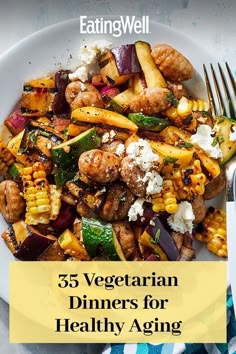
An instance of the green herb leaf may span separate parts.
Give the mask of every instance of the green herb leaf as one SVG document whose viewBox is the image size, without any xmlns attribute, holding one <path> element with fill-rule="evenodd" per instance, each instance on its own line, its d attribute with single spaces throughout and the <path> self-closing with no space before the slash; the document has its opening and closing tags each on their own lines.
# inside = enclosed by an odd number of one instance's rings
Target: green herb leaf
<svg viewBox="0 0 236 354">
<path fill-rule="evenodd" d="M 211 145 L 213 147 L 215 147 L 216 146 L 218 142 L 217 137 L 215 137 L 212 142 Z"/>
<path fill-rule="evenodd" d="M 202 117 L 206 118 L 210 116 L 209 115 L 207 111 L 200 111 L 200 112 L 202 116 Z"/>
<path fill-rule="evenodd" d="M 154 237 L 155 238 L 150 237 L 150 243 L 155 244 L 157 244 L 160 237 L 161 231 L 162 230 L 158 229 Z"/>
<path fill-rule="evenodd" d="M 219 135 L 217 138 L 219 143 L 224 142 L 224 138 L 223 135 Z"/>
<path fill-rule="evenodd" d="M 40 135 L 47 137 L 50 137 L 51 134 L 50 133 L 43 130 L 40 130 Z"/>
<path fill-rule="evenodd" d="M 34 134 L 37 132 L 33 131 L 29 133 L 28 138 L 33 145 L 35 146 L 37 141 L 37 134 Z"/>
<path fill-rule="evenodd" d="M 211 146 L 214 147 L 219 143 L 223 142 L 224 141 L 224 137 L 221 135 L 218 136 L 214 138 L 212 143 Z"/>
<path fill-rule="evenodd" d="M 30 85 L 24 85 L 23 90 L 28 92 L 31 91 L 32 91 L 32 86 Z"/>
<path fill-rule="evenodd" d="M 184 142 L 180 144 L 179 143 L 178 147 L 183 148 L 189 148 L 193 147 L 193 144 L 186 142 Z"/>
<path fill-rule="evenodd" d="M 28 145 L 24 146 L 26 147 L 19 148 L 18 153 L 18 154 L 22 154 L 26 152 L 27 152 L 28 148 Z"/>
<path fill-rule="evenodd" d="M 172 164 L 173 164 L 177 162 L 178 160 L 178 158 L 174 158 L 169 156 L 167 156 L 164 158 L 165 164 L 171 163 Z"/>
<path fill-rule="evenodd" d="M 68 138 L 68 128 L 67 128 L 65 129 L 64 129 L 62 133 L 63 137 L 67 140 Z"/>
<path fill-rule="evenodd" d="M 156 243 L 157 243 L 160 237 L 161 231 L 162 230 L 158 229 L 155 235 L 155 239 Z"/>
<path fill-rule="evenodd" d="M 166 97 L 167 97 L 167 101 L 168 101 L 175 107 L 177 107 L 179 103 L 178 99 L 174 96 L 172 92 L 167 92 Z"/>
</svg>

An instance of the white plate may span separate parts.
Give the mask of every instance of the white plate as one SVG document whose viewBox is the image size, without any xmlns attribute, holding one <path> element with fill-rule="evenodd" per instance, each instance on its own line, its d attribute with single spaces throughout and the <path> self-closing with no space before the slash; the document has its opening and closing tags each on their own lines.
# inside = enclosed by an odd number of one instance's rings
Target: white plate
<svg viewBox="0 0 236 354">
<path fill-rule="evenodd" d="M 11 113 L 18 101 L 21 94 L 23 83 L 27 80 L 40 77 L 61 68 L 69 69 L 67 68 L 75 69 L 77 64 L 77 57 L 80 46 L 93 42 L 94 40 L 103 38 L 112 41 L 114 46 L 122 44 L 131 43 L 139 39 L 146 40 L 152 44 L 159 43 L 166 43 L 172 45 L 181 52 L 191 61 L 195 68 L 196 73 L 193 79 L 188 83 L 188 87 L 195 97 L 207 98 L 202 74 L 202 63 L 214 62 L 214 58 L 196 43 L 183 35 L 166 26 L 154 22 L 150 22 L 150 29 L 151 33 L 147 35 L 141 35 L 129 34 L 116 38 L 109 35 L 80 35 L 79 30 L 79 19 L 73 19 L 46 28 L 26 38 L 0 56 L 0 72 L 1 78 L 0 95 L 1 99 L 0 116 L 3 124 L 4 119 Z M 9 264 L 14 258 L 6 246 L 2 238 L 0 241 L 0 267 L 1 271 L 0 282 L 0 297 L 7 301 L 9 300 Z M 202 260 L 220 260 L 205 249 L 205 245 L 196 242 L 196 249 L 197 259 Z M 0 217 L 0 234 L 6 228 L 6 224 L 2 217 Z M 223 196 L 217 199 L 217 206 L 224 206 Z M 109 19 L 116 19 L 110 16 Z"/>
</svg>

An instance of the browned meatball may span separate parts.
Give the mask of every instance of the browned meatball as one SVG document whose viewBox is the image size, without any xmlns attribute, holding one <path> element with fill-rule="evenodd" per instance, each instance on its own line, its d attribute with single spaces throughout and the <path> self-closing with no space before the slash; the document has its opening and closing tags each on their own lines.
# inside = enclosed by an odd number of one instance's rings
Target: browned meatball
<svg viewBox="0 0 236 354">
<path fill-rule="evenodd" d="M 158 66 L 160 70 L 168 80 L 180 82 L 181 81 L 187 80 L 193 77 L 194 73 L 194 69 L 192 65 L 185 56 L 172 47 L 168 45 L 164 44 L 160 44 L 153 47 L 152 52 L 152 56 L 155 62 Z"/>
<path fill-rule="evenodd" d="M 168 89 L 155 87 L 156 88 L 149 88 L 145 89 L 142 93 L 135 95 L 133 99 L 131 101 L 129 106 L 131 111 L 136 112 L 141 112 L 145 114 L 150 115 L 156 113 L 161 112 L 165 110 L 171 106 L 171 104 L 167 99 L 168 95 L 166 95 L 170 92 Z"/>
<path fill-rule="evenodd" d="M 0 211 L 7 222 L 12 223 L 16 222 L 20 220 L 25 208 L 25 202 L 21 194 L 20 188 L 19 188 L 17 183 L 15 181 L 9 180 L 5 180 L 0 183 Z"/>
<path fill-rule="evenodd" d="M 90 179 L 94 182 L 100 183 L 104 183 L 111 182 L 115 180 L 119 177 L 120 160 L 118 156 L 112 153 L 111 153 L 97 149 L 93 149 L 85 152 L 81 154 L 78 164 L 80 173 Z"/>
<path fill-rule="evenodd" d="M 191 204 L 192 204 L 193 212 L 195 216 L 195 218 L 193 222 L 195 224 L 202 222 L 206 214 L 206 206 L 203 197 L 199 195 L 194 198 Z"/>
<path fill-rule="evenodd" d="M 121 145 L 123 145 L 123 141 L 121 140 L 114 140 L 114 141 L 107 143 L 103 143 L 101 147 L 102 150 L 105 151 L 116 154 L 118 155 L 118 153 L 117 152 L 119 148 L 117 148 Z"/>
<path fill-rule="evenodd" d="M 102 218 L 108 221 L 115 221 L 122 220 L 127 217 L 129 209 L 133 203 L 135 198 L 131 191 L 124 184 L 120 182 L 115 182 L 109 187 L 105 201 L 100 210 L 99 215 Z"/>
<path fill-rule="evenodd" d="M 135 238 L 134 234 L 128 222 L 114 222 L 113 224 L 113 228 L 120 244 L 126 260 L 133 260 L 138 258 L 138 252 L 136 247 Z"/>
<path fill-rule="evenodd" d="M 74 110 L 81 107 L 89 106 L 93 106 L 101 108 L 105 107 L 104 106 L 101 96 L 99 92 L 94 86 L 89 83 L 82 83 L 82 82 L 78 80 L 68 84 L 65 91 L 65 96 L 67 101 L 70 105 L 72 110 Z"/>
<path fill-rule="evenodd" d="M 185 97 L 188 97 L 189 95 L 187 89 L 182 83 L 167 81 L 167 86 L 168 88 L 179 101 L 183 96 Z"/>
<path fill-rule="evenodd" d="M 145 177 L 145 172 L 140 169 L 140 167 L 134 164 L 132 159 L 127 156 L 121 160 L 121 167 L 120 174 L 122 179 L 127 185 L 132 192 L 134 194 L 139 197 L 144 197 L 146 194 L 146 186 L 144 182 L 143 181 L 144 175 Z"/>
<path fill-rule="evenodd" d="M 81 200 L 79 200 L 76 206 L 76 210 L 79 215 L 83 217 L 94 218 L 97 216 L 95 212 L 91 209 Z"/>
</svg>

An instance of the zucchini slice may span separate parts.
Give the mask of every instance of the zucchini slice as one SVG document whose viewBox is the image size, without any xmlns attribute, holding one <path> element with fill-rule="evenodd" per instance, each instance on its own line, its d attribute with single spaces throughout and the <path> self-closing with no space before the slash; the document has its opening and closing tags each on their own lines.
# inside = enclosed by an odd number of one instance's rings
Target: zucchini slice
<svg viewBox="0 0 236 354">
<path fill-rule="evenodd" d="M 167 119 L 156 117 L 149 116 L 145 115 L 142 113 L 129 113 L 128 115 L 128 119 L 129 119 L 134 123 L 141 129 L 146 130 L 156 131 L 160 131 L 162 130 L 171 124 L 171 122 Z"/>
<path fill-rule="evenodd" d="M 115 233 L 112 227 L 112 224 L 101 220 L 90 218 L 82 217 L 82 234 L 84 246 L 88 253 L 92 258 L 97 258 L 108 259 L 114 261 L 121 261 L 119 260 L 125 261 L 124 255 Z"/>
<path fill-rule="evenodd" d="M 233 129 L 231 128 L 236 127 L 236 122 L 233 120 L 229 118 L 225 117 L 218 117 L 215 124 L 213 130 L 217 131 L 216 137 L 220 137 L 220 141 L 219 145 L 222 152 L 223 157 L 219 160 L 220 165 L 224 165 L 227 162 L 235 155 L 236 151 L 236 141 L 231 141 L 230 138 L 230 133 L 231 133 Z"/>
<path fill-rule="evenodd" d="M 80 134 L 80 135 L 52 148 L 51 153 L 53 159 L 53 163 L 55 170 L 55 180 L 57 187 L 61 187 L 68 181 L 72 179 L 75 175 L 78 169 L 78 157 L 85 151 L 93 149 L 99 147 L 101 143 L 101 139 L 97 134 L 95 128 L 92 128 L 88 130 Z"/>
</svg>

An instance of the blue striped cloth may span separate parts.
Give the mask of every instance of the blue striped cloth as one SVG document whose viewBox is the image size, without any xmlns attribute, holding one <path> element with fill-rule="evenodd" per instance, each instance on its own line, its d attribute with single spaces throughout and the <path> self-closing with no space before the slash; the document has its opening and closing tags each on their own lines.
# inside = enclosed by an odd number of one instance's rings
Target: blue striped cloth
<svg viewBox="0 0 236 354">
<path fill-rule="evenodd" d="M 115 344 L 107 345 L 102 354 L 232 354 L 236 353 L 236 322 L 233 307 L 232 295 L 227 296 L 227 343 L 215 344 L 178 344 L 156 344 L 158 345 L 150 344 Z"/>
</svg>

